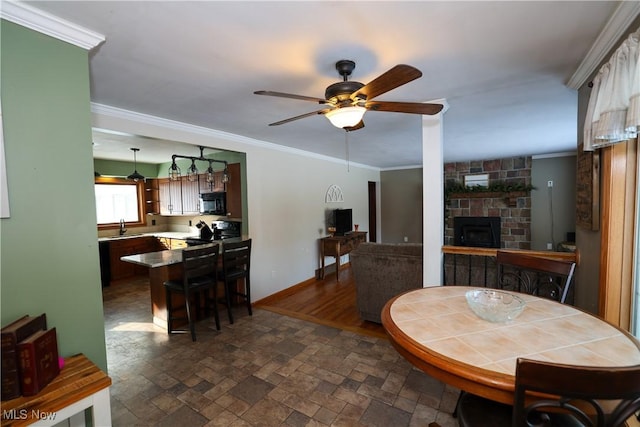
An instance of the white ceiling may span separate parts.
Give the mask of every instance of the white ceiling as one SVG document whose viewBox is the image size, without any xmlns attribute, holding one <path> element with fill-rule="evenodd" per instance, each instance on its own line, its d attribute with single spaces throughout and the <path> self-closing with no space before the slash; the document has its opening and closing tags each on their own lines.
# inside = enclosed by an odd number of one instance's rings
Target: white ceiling
<svg viewBox="0 0 640 427">
<path fill-rule="evenodd" d="M 357 64 L 351 79 L 366 83 L 401 62 L 421 69 L 423 77 L 380 96 L 378 100 L 422 102 L 445 98 L 450 108 L 444 115 L 444 161 L 455 161 L 574 151 L 576 146 L 577 92 L 565 86 L 618 6 L 619 2 L 580 1 L 508 2 L 347 1 L 261 2 L 233 1 L 164 2 L 146 1 L 47 1 L 28 4 L 106 36 L 106 41 L 90 53 L 91 99 L 95 103 L 174 120 L 338 158 L 345 158 L 345 134 L 320 115 L 269 128 L 269 123 L 319 109 L 317 103 L 253 95 L 254 90 L 271 90 L 323 98 L 326 86 L 340 80 L 333 64 L 340 59 L 352 59 Z M 349 161 L 384 168 L 419 165 L 422 158 L 421 115 L 367 111 L 364 129 L 349 133 Z M 168 161 L 167 154 L 184 148 L 148 140 L 139 141 L 95 135 L 95 157 L 132 160 L 131 146 L 139 146 L 138 162 Z"/>
</svg>

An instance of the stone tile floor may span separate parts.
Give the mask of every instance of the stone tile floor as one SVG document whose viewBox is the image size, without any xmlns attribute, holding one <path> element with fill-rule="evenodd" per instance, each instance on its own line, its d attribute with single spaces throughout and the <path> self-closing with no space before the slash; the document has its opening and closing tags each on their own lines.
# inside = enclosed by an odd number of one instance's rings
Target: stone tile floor
<svg viewBox="0 0 640 427">
<path fill-rule="evenodd" d="M 235 311 L 235 323 L 230 326 L 225 312 L 221 310 L 222 331 L 216 331 L 212 319 L 196 324 L 197 342 L 192 342 L 189 334 L 167 335 L 166 331 L 151 323 L 148 282 L 141 279 L 103 289 L 108 366 L 113 383 L 111 390 L 112 418 L 114 426 L 337 426 L 365 426 L 378 427 L 425 426 L 434 421 L 445 427 L 457 426 L 457 422 L 451 415 L 460 391 L 443 384 L 414 368 L 399 355 L 386 340 L 340 330 L 258 309 L 250 316 L 239 306 Z"/>
</svg>

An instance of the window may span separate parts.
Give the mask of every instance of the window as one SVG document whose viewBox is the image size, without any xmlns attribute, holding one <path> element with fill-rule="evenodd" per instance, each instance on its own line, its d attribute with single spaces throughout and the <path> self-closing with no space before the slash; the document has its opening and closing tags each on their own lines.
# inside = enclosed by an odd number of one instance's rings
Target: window
<svg viewBox="0 0 640 427">
<path fill-rule="evenodd" d="M 140 182 L 134 182 L 119 178 L 97 178 L 95 182 L 95 191 L 97 222 L 99 228 L 108 228 L 117 227 L 122 219 L 129 225 L 144 225 L 143 205 L 142 201 L 143 189 L 143 184 Z"/>
</svg>

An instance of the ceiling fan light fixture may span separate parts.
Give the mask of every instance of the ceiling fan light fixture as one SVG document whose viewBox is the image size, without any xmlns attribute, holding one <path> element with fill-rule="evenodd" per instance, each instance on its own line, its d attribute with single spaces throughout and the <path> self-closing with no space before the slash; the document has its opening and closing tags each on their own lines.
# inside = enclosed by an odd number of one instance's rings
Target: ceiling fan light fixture
<svg viewBox="0 0 640 427">
<path fill-rule="evenodd" d="M 330 122 L 336 127 L 341 128 L 349 127 L 353 127 L 359 123 L 362 119 L 365 112 L 366 112 L 366 108 L 358 106 L 351 106 L 347 107 L 343 107 L 332 110 L 326 113 L 325 115 Z"/>
</svg>

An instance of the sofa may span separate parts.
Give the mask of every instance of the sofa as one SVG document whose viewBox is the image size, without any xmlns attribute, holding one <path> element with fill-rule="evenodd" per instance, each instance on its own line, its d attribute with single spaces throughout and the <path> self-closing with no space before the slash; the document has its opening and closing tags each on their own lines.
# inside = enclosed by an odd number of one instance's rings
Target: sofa
<svg viewBox="0 0 640 427">
<path fill-rule="evenodd" d="M 356 287 L 356 304 L 360 317 L 364 320 L 381 323 L 381 311 L 388 300 L 397 295 L 409 290 L 423 287 L 423 244 L 411 243 L 402 243 L 394 244 L 363 242 L 350 253 L 349 257 Z"/>
</svg>

